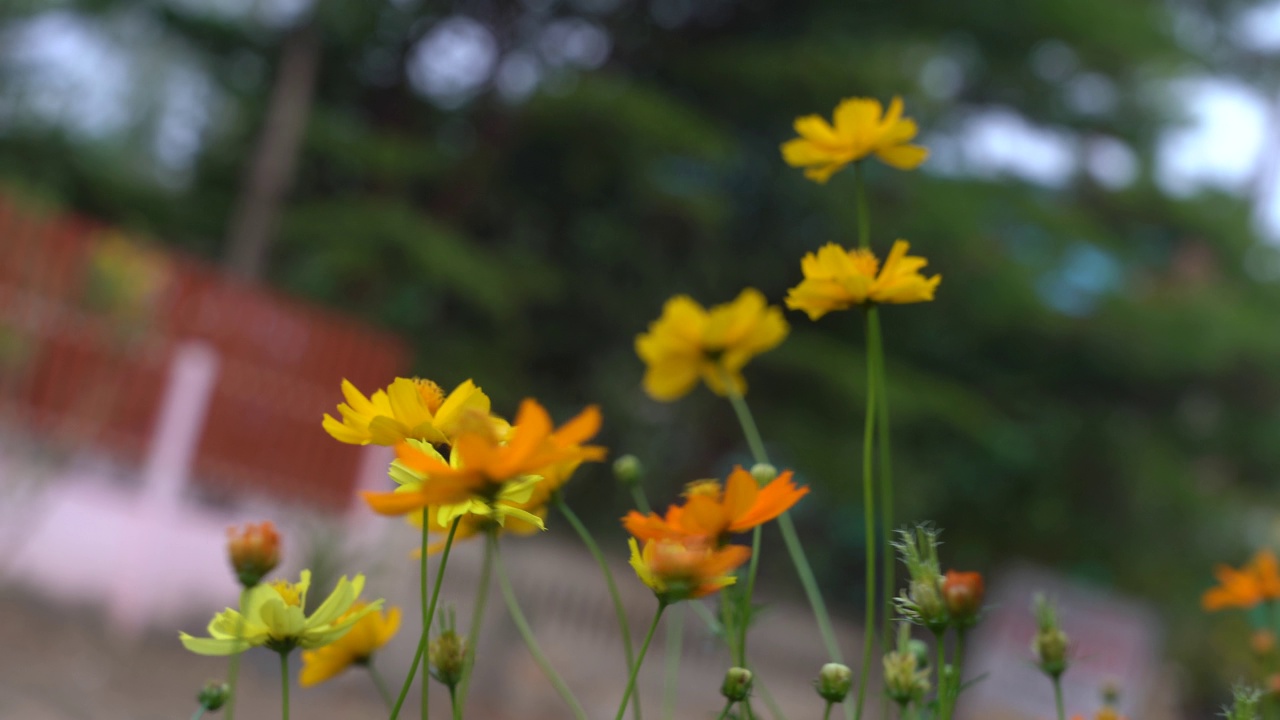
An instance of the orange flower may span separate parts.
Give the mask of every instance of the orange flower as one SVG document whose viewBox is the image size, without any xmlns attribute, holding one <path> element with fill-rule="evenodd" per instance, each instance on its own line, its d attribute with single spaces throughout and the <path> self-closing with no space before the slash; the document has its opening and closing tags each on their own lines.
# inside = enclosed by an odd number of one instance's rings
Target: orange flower
<svg viewBox="0 0 1280 720">
<path fill-rule="evenodd" d="M 643 551 L 639 549 L 636 538 L 628 541 L 632 552 L 630 563 L 642 582 L 652 589 L 661 602 L 668 603 L 708 595 L 736 582 L 736 578 L 730 573 L 745 562 L 751 555 L 749 548 L 733 545 L 717 549 L 694 538 L 683 542 L 672 540 L 651 540 L 646 542 Z"/>
<path fill-rule="evenodd" d="M 249 523 L 241 528 L 229 527 L 227 531 L 228 539 L 228 554 L 232 565 L 242 585 L 246 588 L 256 586 L 261 579 L 279 564 L 280 535 L 271 521 L 265 521 L 257 524 Z"/>
<path fill-rule="evenodd" d="M 726 544 L 729 535 L 744 532 L 774 519 L 785 512 L 810 490 L 806 487 L 798 487 L 791 482 L 792 471 L 785 471 L 762 488 L 751 474 L 738 465 L 729 476 L 724 486 L 713 480 L 698 481 L 689 485 L 686 491 L 686 503 L 682 506 L 670 506 L 664 518 L 652 513 L 646 516 L 632 510 L 623 520 L 624 526 L 632 535 L 644 540 L 675 539 L 690 537 L 705 537 L 720 545 Z"/>
<path fill-rule="evenodd" d="M 1220 584 L 1204 593 L 1202 597 L 1202 609 L 1211 612 L 1231 608 L 1250 609 L 1262 602 L 1280 599 L 1280 566 L 1274 553 L 1268 549 L 1256 552 L 1249 564 L 1238 570 L 1225 565 L 1216 566 L 1214 573 Z"/>
<path fill-rule="evenodd" d="M 424 480 L 414 485 L 403 485 L 398 492 L 364 492 L 363 497 L 376 512 L 387 515 L 399 515 L 429 506 L 456 505 L 490 497 L 505 484 L 531 476 L 562 463 L 602 457 L 604 448 L 579 445 L 576 440 L 586 439 L 586 433 L 599 427 L 589 422 L 596 411 L 589 408 L 555 432 L 548 412 L 532 398 L 521 403 L 514 427 L 505 442 L 493 421 L 485 415 L 473 413 L 462 421 L 448 463 L 438 454 L 429 454 L 424 446 L 405 443 L 396 446 L 399 464 Z"/>
</svg>

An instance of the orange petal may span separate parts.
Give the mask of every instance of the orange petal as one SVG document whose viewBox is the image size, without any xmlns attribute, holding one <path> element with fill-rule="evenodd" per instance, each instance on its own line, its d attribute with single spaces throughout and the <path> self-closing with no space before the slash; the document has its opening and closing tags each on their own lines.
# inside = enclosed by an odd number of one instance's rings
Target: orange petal
<svg viewBox="0 0 1280 720">
<path fill-rule="evenodd" d="M 759 491 L 759 485 L 754 477 L 740 466 L 736 466 L 726 481 L 723 503 L 725 511 L 731 522 L 746 514 L 756 502 Z"/>
<path fill-rule="evenodd" d="M 793 472 L 789 470 L 784 472 L 760 490 L 754 506 L 745 514 L 737 518 L 729 528 L 730 532 L 741 532 L 774 519 L 784 513 L 809 492 L 807 485 L 798 487 L 791 482 Z"/>
</svg>

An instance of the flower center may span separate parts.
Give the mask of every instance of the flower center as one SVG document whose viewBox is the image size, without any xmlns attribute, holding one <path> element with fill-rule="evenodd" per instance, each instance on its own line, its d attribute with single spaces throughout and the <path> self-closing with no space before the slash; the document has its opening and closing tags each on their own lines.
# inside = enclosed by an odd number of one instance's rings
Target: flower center
<svg viewBox="0 0 1280 720">
<path fill-rule="evenodd" d="M 685 486 L 684 497 L 691 498 L 697 496 L 707 497 L 714 500 L 719 500 L 722 494 L 722 486 L 717 480 L 711 479 L 695 480 Z"/>
<path fill-rule="evenodd" d="M 301 606 L 301 593 L 296 585 L 283 580 L 278 580 L 272 583 L 272 586 L 287 606 Z"/>
</svg>

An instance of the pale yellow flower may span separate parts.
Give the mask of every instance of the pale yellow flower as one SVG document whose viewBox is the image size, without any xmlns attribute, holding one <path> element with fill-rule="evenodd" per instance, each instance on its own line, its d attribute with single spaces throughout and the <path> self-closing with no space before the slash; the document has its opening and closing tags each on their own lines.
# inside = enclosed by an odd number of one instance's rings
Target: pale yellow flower
<svg viewBox="0 0 1280 720">
<path fill-rule="evenodd" d="M 733 302 L 714 306 L 709 311 L 687 296 L 677 296 L 668 300 L 659 319 L 651 323 L 647 332 L 638 336 L 635 343 L 636 352 L 647 366 L 643 382 L 646 392 L 656 400 L 673 401 L 689 393 L 701 378 L 715 394 L 726 395 L 729 391 L 745 395 L 746 383 L 741 371 L 752 358 L 779 345 L 787 335 L 789 327 L 779 308 L 768 305 L 764 295 L 754 288 L 746 288 Z"/>
<path fill-rule="evenodd" d="M 867 98 L 849 98 L 842 101 L 834 112 L 834 125 L 818 115 L 801 116 L 795 120 L 794 129 L 800 136 L 781 145 L 784 160 L 793 167 L 804 167 L 806 177 L 823 184 L 835 173 L 850 163 L 874 155 L 883 162 L 898 169 L 908 170 L 920 166 L 929 155 L 926 148 L 908 143 L 917 135 L 918 129 L 914 120 L 902 117 L 903 105 L 900 97 L 894 97 L 886 113 L 878 100 Z"/>
<path fill-rule="evenodd" d="M 801 264 L 805 280 L 790 290 L 785 302 L 788 308 L 806 312 L 813 321 L 826 313 L 868 303 L 885 303 L 898 304 L 931 301 L 941 278 L 940 274 L 927 278 L 919 272 L 928 263 L 925 258 L 907 255 L 909 244 L 904 240 L 896 240 L 882 268 L 873 252 L 863 249 L 846 250 L 837 244 L 828 244 L 815 253 L 806 253 Z"/>
<path fill-rule="evenodd" d="M 180 632 L 180 640 L 187 649 L 200 655 L 231 655 L 255 646 L 264 646 L 279 652 L 286 652 L 296 647 L 311 649 L 329 644 L 342 636 L 365 615 L 381 607 L 383 600 L 379 599 L 357 613 L 348 613 L 364 587 L 365 577 L 357 574 L 352 580 L 343 576 L 329 596 L 309 617 L 305 613 L 306 597 L 311 581 L 311 571 L 303 569 L 299 583 L 281 581 L 258 585 L 242 592 L 240 611 L 228 608 L 216 615 L 208 625 L 209 637 L 199 638 Z"/>
</svg>

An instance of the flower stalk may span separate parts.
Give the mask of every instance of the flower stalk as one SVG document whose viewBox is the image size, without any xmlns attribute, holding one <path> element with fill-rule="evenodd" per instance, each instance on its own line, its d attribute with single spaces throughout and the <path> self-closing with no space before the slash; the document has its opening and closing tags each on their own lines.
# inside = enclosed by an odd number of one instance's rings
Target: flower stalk
<svg viewBox="0 0 1280 720">
<path fill-rule="evenodd" d="M 630 697 L 634 691 L 639 672 L 660 620 L 668 603 L 659 598 L 657 609 L 640 649 L 634 665 L 631 670 L 626 687 L 614 720 L 622 720 Z"/>
<path fill-rule="evenodd" d="M 428 641 L 430 627 L 428 623 L 423 627 L 419 643 L 409 670 L 398 697 L 391 711 L 390 720 L 396 720 L 404 703 L 423 657 L 425 653 Z M 430 599 L 427 613 L 427 617 L 433 616 L 441 588 L 444 574 L 461 517 L 452 522 L 445 542 Z M 427 531 L 427 526 L 424 522 L 424 536 Z M 424 548 L 423 556 L 425 565 L 426 552 Z M 424 686 L 424 695 L 426 691 Z"/>
<path fill-rule="evenodd" d="M 462 716 L 469 694 L 469 688 L 473 674 L 480 633 L 487 605 L 494 558 L 496 551 L 496 543 L 486 542 L 478 584 L 471 617 L 471 624 L 468 631 L 462 677 L 456 688 L 451 688 L 451 703 L 455 706 L 457 715 Z"/>
</svg>

